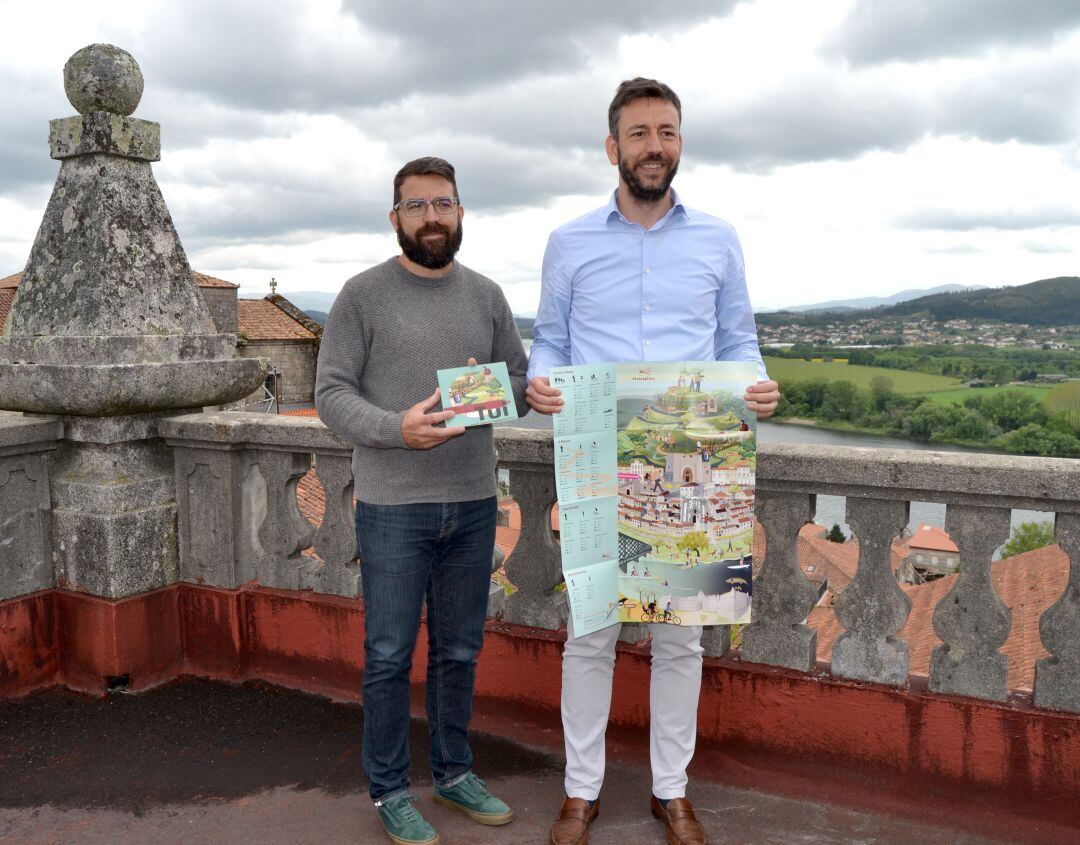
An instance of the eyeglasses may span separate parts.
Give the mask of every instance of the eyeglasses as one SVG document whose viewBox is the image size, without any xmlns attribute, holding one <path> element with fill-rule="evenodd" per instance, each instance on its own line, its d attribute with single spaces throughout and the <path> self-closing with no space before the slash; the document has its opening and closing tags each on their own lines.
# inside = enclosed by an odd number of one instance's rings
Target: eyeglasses
<svg viewBox="0 0 1080 845">
<path fill-rule="evenodd" d="M 421 199 L 413 199 L 403 200 L 392 207 L 395 211 L 400 210 L 406 217 L 419 217 L 425 215 L 429 205 L 433 206 L 436 212 L 441 215 L 447 215 L 453 213 L 460 203 L 459 197 L 441 196 L 431 200 Z"/>
</svg>

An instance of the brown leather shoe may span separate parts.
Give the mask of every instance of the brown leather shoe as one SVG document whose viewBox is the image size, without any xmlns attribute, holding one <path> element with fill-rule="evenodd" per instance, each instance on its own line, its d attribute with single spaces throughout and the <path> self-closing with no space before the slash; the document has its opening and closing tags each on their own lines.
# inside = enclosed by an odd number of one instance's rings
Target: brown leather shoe
<svg viewBox="0 0 1080 845">
<path fill-rule="evenodd" d="M 578 798 L 566 798 L 563 803 L 558 816 L 551 829 L 549 841 L 551 845 L 587 845 L 589 824 L 596 818 L 599 808 L 599 800 L 594 801 L 591 807 L 587 800 Z"/>
<path fill-rule="evenodd" d="M 677 798 L 669 800 L 666 807 L 654 795 L 651 800 L 651 811 L 654 816 L 665 823 L 668 843 L 672 845 L 707 845 L 708 837 L 695 815 L 691 802 L 685 798 Z"/>
</svg>

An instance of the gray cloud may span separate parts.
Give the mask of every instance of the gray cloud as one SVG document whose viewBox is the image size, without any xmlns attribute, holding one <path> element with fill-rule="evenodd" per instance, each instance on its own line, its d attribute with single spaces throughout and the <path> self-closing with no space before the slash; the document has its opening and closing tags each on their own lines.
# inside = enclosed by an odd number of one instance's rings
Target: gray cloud
<svg viewBox="0 0 1080 845">
<path fill-rule="evenodd" d="M 1080 25 L 1080 4 L 1066 0 L 907 0 L 903 2 L 884 2 L 880 0 L 858 0 L 846 18 L 823 45 L 826 52 L 840 55 L 855 64 L 868 64 L 891 61 L 916 61 L 929 58 L 967 55 L 995 45 L 1044 44 Z"/>
<path fill-rule="evenodd" d="M 881 85 L 844 79 L 824 70 L 759 96 L 751 103 L 735 103 L 700 118 L 700 129 L 693 119 L 687 119 L 685 155 L 754 171 L 799 162 L 853 158 L 871 150 L 903 149 L 927 132 L 925 105 L 912 95 L 886 89 Z"/>
<path fill-rule="evenodd" d="M 1021 243 L 1021 247 L 1026 251 L 1035 254 L 1066 254 L 1076 252 L 1075 248 L 1061 243 L 1043 241 L 1029 240 Z"/>
<path fill-rule="evenodd" d="M 939 208 L 925 208 L 912 210 L 893 219 L 894 224 L 902 228 L 921 230 L 963 231 L 978 230 L 996 230 L 1011 231 L 1042 228 L 1054 228 L 1080 225 L 1080 209 L 1059 207 L 1045 207 L 1025 210 L 1004 209 L 974 210 L 959 210 Z"/>
<path fill-rule="evenodd" d="M 980 254 L 984 251 L 970 244 L 957 244 L 955 245 L 940 247 L 927 247 L 924 252 L 934 255 L 969 255 Z"/>
<path fill-rule="evenodd" d="M 927 136 L 955 136 L 977 138 L 995 143 L 1013 140 L 1042 146 L 1064 143 L 1075 137 L 1080 127 L 1080 62 L 1076 58 L 1049 55 L 1001 62 L 960 79 L 943 82 L 928 92 L 897 84 L 896 70 L 848 72 L 825 67 L 758 96 L 752 101 L 727 103 L 705 116 L 703 130 L 696 130 L 692 115 L 686 119 L 687 154 L 753 171 L 811 161 L 852 159 L 873 150 L 903 150 Z"/>
<path fill-rule="evenodd" d="M 451 7 L 425 0 L 408 4 L 345 0 L 342 21 L 329 33 L 308 22 L 298 0 L 272 4 L 251 0 L 223 3 L 203 0 L 164 7 L 139 48 L 145 51 L 144 71 L 172 88 L 202 94 L 210 100 L 248 108 L 321 112 L 394 101 L 416 91 L 455 94 L 504 85 L 521 77 L 574 72 L 596 55 L 609 51 L 623 35 L 682 27 L 728 13 L 736 4 L 735 0 L 684 0 L 658 14 L 655 5 L 644 0 L 601 0 L 585 3 L 557 0 L 542 4 L 505 5 L 481 0 L 461 0 Z"/>
</svg>

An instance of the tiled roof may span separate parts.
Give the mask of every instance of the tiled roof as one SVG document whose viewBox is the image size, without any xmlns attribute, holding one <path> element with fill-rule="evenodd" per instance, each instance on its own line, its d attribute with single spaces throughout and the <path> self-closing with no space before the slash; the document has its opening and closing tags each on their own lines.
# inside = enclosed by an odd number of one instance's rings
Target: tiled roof
<svg viewBox="0 0 1080 845">
<path fill-rule="evenodd" d="M 15 296 L 15 290 L 11 288 L 0 288 L 0 328 L 1 330 L 9 312 Z"/>
<path fill-rule="evenodd" d="M 19 272 L 11 275 L 0 280 L 0 289 L 11 289 L 16 288 L 21 280 L 22 272 Z"/>
<path fill-rule="evenodd" d="M 1012 612 L 1012 629 L 1001 651 L 1009 657 L 1008 684 L 1010 689 L 1031 690 L 1033 682 L 1035 661 L 1048 655 L 1039 637 L 1039 621 L 1043 612 L 1062 595 L 1068 579 L 1069 560 L 1059 546 L 1052 545 L 992 563 L 991 572 L 995 590 Z M 958 576 L 951 575 L 920 585 L 905 585 L 901 588 L 912 598 L 912 608 L 907 622 L 897 636 L 909 642 L 910 674 L 928 675 L 932 649 L 940 643 L 932 627 L 932 617 L 937 604 L 955 584 Z M 814 607 L 807 623 L 818 632 L 818 660 L 829 661 L 835 640 L 843 630 L 831 607 Z"/>
<path fill-rule="evenodd" d="M 238 311 L 238 331 L 249 341 L 314 341 L 317 337 L 314 333 L 280 309 L 274 303 L 264 299 L 251 300 L 239 299 L 237 303 Z"/>
<path fill-rule="evenodd" d="M 949 536 L 943 529 L 921 523 L 912 536 L 903 541 L 900 545 L 907 549 L 918 549 L 954 553 L 958 553 L 958 549 Z"/>
<path fill-rule="evenodd" d="M 325 507 L 325 497 L 322 485 L 317 478 L 315 468 L 311 468 L 297 483 L 297 498 L 300 511 L 311 523 L 317 527 L 321 525 Z"/>
<path fill-rule="evenodd" d="M 280 412 L 280 415 L 302 417 L 311 417 L 318 418 L 317 410 L 313 407 L 304 407 L 306 408 L 301 408 L 285 410 Z"/>
<path fill-rule="evenodd" d="M 837 543 L 824 539 L 825 530 L 823 526 L 809 523 L 800 530 L 796 545 L 797 555 L 803 572 L 820 592 L 822 586 L 828 586 L 823 602 L 830 605 L 835 595 L 843 591 L 854 579 L 858 562 L 859 548 L 857 540 L 853 538 L 845 543 Z M 765 532 L 755 519 L 753 545 L 753 574 L 757 576 L 764 561 L 766 548 Z"/>
<path fill-rule="evenodd" d="M 197 286 L 208 288 L 239 288 L 238 284 L 233 283 L 195 271 L 194 275 Z"/>
</svg>

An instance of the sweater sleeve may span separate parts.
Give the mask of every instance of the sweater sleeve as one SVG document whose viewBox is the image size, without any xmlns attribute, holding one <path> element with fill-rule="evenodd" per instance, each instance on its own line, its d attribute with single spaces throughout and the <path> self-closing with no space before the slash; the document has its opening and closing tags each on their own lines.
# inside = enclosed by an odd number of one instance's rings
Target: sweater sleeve
<svg viewBox="0 0 1080 845">
<path fill-rule="evenodd" d="M 318 360 L 315 397 L 317 413 L 322 421 L 335 433 L 356 445 L 380 448 L 408 448 L 403 437 L 401 427 L 404 412 L 393 412 L 377 406 L 362 396 L 362 378 L 367 358 L 367 347 L 364 330 L 362 309 L 351 286 L 347 285 L 337 297 L 328 316 L 321 342 Z"/>
</svg>

